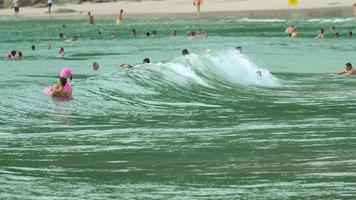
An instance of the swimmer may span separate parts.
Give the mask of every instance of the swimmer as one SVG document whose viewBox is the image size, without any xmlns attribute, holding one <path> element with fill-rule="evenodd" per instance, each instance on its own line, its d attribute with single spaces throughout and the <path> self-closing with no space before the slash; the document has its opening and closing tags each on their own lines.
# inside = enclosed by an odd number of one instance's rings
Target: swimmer
<svg viewBox="0 0 356 200">
<path fill-rule="evenodd" d="M 340 72 L 336 74 L 337 76 L 346 75 L 356 75 L 356 69 L 353 69 L 352 64 L 350 63 L 346 63 L 345 66 L 345 70 L 342 72 Z"/>
<path fill-rule="evenodd" d="M 237 46 L 236 49 L 239 53 L 242 53 L 242 47 L 241 46 Z"/>
<path fill-rule="evenodd" d="M 71 81 L 72 79 L 72 74 L 70 69 L 69 68 L 65 68 L 61 70 L 58 83 L 54 85 L 51 89 L 51 91 L 50 96 L 64 98 L 72 100 L 73 98 L 72 93 L 73 89 L 71 84 L 68 81 L 67 83 L 67 79 L 68 77 Z"/>
<path fill-rule="evenodd" d="M 64 48 L 62 47 L 60 47 L 60 49 L 58 53 L 59 56 L 63 57 L 64 55 Z"/>
<path fill-rule="evenodd" d="M 78 37 L 76 36 L 72 36 L 74 37 L 70 37 L 65 40 L 67 42 L 74 42 L 78 40 Z"/>
<path fill-rule="evenodd" d="M 296 25 L 292 25 L 286 29 L 285 32 L 289 34 L 287 35 L 290 37 L 298 37 L 298 31 Z"/>
<path fill-rule="evenodd" d="M 171 35 L 172 37 L 176 37 L 177 35 L 177 30 L 173 30 Z"/>
<path fill-rule="evenodd" d="M 150 37 L 150 32 L 147 32 L 146 35 L 148 37 Z"/>
<path fill-rule="evenodd" d="M 131 37 L 134 38 L 136 38 L 137 34 L 135 29 L 132 29 L 131 33 Z"/>
<path fill-rule="evenodd" d="M 119 66 L 123 68 L 131 68 L 134 66 L 130 64 L 120 64 Z M 142 62 L 142 64 L 146 64 L 150 63 L 150 59 L 148 58 L 144 58 Z"/>
<path fill-rule="evenodd" d="M 335 35 L 336 39 L 339 39 L 340 37 L 340 36 L 339 32 L 336 32 Z"/>
<path fill-rule="evenodd" d="M 353 35 L 353 32 L 351 31 L 349 31 L 348 35 L 351 39 Z"/>
<path fill-rule="evenodd" d="M 4 59 L 5 60 L 12 60 L 12 58 L 11 54 L 7 54 Z"/>
<path fill-rule="evenodd" d="M 32 51 L 35 51 L 36 48 L 35 45 L 32 45 L 31 48 Z"/>
<path fill-rule="evenodd" d="M 88 22 L 90 25 L 94 25 L 94 14 L 93 16 L 91 12 L 88 12 Z"/>
<path fill-rule="evenodd" d="M 153 30 L 152 33 L 152 37 L 156 37 L 157 35 L 157 31 Z"/>
<path fill-rule="evenodd" d="M 183 57 L 184 56 L 189 54 L 189 51 L 187 49 L 183 49 L 182 52 Z"/>
<path fill-rule="evenodd" d="M 16 57 L 17 51 L 15 50 L 13 50 L 10 52 L 12 59 L 15 59 Z"/>
<path fill-rule="evenodd" d="M 93 70 L 96 71 L 99 69 L 99 64 L 96 62 L 95 61 L 92 65 Z"/>
<path fill-rule="evenodd" d="M 117 16 L 116 22 L 116 25 L 121 25 L 119 24 L 123 23 L 123 9 L 121 9 L 119 13 L 120 14 L 115 15 Z"/>
<path fill-rule="evenodd" d="M 324 29 L 320 29 L 320 30 L 317 37 L 318 39 L 322 39 L 326 36 L 325 35 Z"/>
<path fill-rule="evenodd" d="M 23 60 L 23 55 L 21 51 L 19 51 L 16 56 L 16 59 L 19 60 Z"/>
<path fill-rule="evenodd" d="M 52 48 L 51 44 L 48 45 L 48 50 L 51 50 Z"/>
<path fill-rule="evenodd" d="M 117 33 L 118 32 L 112 32 L 111 35 L 112 38 L 116 37 Z"/>
<path fill-rule="evenodd" d="M 59 38 L 64 39 L 65 38 L 64 33 L 61 32 L 59 35 Z"/>
<path fill-rule="evenodd" d="M 256 74 L 261 77 L 262 77 L 262 72 L 261 71 L 257 71 Z"/>
</svg>

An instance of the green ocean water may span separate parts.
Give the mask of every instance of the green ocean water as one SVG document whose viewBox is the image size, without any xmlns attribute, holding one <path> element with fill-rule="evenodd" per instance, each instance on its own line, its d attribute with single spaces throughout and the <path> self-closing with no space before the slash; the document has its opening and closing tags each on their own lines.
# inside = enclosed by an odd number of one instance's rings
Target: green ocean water
<svg viewBox="0 0 356 200">
<path fill-rule="evenodd" d="M 346 36 L 349 31 L 356 32 L 356 20 L 352 18 L 339 19 L 257 20 L 248 19 L 164 21 L 158 20 L 129 20 L 120 26 L 115 26 L 112 20 L 100 20 L 92 27 L 83 20 L 33 20 L 0 18 L 0 55 L 5 55 L 14 49 L 22 51 L 25 59 L 21 61 L 0 61 L 0 199 L 355 199 L 356 195 L 356 119 L 356 79 L 352 77 L 335 77 L 335 72 L 342 71 L 346 62 L 355 62 L 356 39 Z M 67 65 L 73 72 L 74 101 L 59 101 L 44 95 L 42 89 L 56 83 L 59 71 Z M 194 31 L 200 28 L 210 33 L 207 39 L 190 40 L 185 35 L 187 31 Z M 287 38 L 283 30 L 291 24 L 297 24 L 301 35 L 296 39 Z M 79 36 L 78 42 L 65 42 L 57 37 L 61 31 L 67 36 Z M 315 37 L 320 28 L 325 28 L 327 35 L 326 39 L 318 41 Z M 137 65 L 131 70 L 121 69 L 117 65 L 122 63 L 131 63 Z M 330 26 L 335 26 L 342 38 L 336 40 Z M 145 32 L 158 31 L 157 38 L 146 38 Z M 94 73 L 91 67 L 92 62 L 100 63 L 100 69 Z M 65 48 L 65 57 L 58 57 L 57 53 L 60 46 Z M 132 28 L 137 30 L 138 36 L 135 40 L 129 36 Z M 144 57 L 150 58 L 152 63 L 145 65 L 140 64 Z M 180 52 L 185 48 L 189 49 L 190 55 L 183 57 Z M 170 32 L 175 29 L 179 32 L 177 37 L 171 37 Z M 242 54 L 234 50 L 236 46 L 243 46 Z M 29 48 L 33 44 L 37 46 L 35 52 Z M 111 32 L 117 32 L 117 37 L 111 37 Z M 48 50 L 49 43 L 53 49 Z"/>
</svg>

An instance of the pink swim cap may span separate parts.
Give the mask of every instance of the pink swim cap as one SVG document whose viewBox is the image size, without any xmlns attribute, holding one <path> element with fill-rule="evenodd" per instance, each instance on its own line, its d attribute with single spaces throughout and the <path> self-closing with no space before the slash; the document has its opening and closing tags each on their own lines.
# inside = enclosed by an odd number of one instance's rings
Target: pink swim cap
<svg viewBox="0 0 356 200">
<path fill-rule="evenodd" d="M 60 77 L 63 78 L 68 78 L 72 76 L 71 69 L 70 69 L 66 67 L 62 69 L 60 73 Z"/>
</svg>

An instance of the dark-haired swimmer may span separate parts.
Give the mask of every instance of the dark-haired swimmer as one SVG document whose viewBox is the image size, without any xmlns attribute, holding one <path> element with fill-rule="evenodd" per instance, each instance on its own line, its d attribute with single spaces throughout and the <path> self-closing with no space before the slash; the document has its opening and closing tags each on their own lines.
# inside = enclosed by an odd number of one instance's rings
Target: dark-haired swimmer
<svg viewBox="0 0 356 200">
<path fill-rule="evenodd" d="M 346 75 L 356 75 L 356 69 L 353 69 L 352 64 L 350 63 L 346 63 L 345 66 L 345 70 L 336 74 L 337 76 Z"/>
</svg>

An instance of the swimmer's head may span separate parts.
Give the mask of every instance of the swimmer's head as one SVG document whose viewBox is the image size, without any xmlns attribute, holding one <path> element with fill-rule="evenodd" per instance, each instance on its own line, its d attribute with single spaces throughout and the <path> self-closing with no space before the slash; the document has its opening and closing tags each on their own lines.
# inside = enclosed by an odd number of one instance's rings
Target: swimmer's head
<svg viewBox="0 0 356 200">
<path fill-rule="evenodd" d="M 237 50 L 240 52 L 242 52 L 242 47 L 241 46 L 237 46 L 236 49 Z"/>
<path fill-rule="evenodd" d="M 96 71 L 99 69 L 99 64 L 96 62 L 95 61 L 92 65 L 93 70 Z"/>
<path fill-rule="evenodd" d="M 262 72 L 261 71 L 257 71 L 256 74 L 261 77 L 262 77 Z"/>
<path fill-rule="evenodd" d="M 64 87 L 65 86 L 67 82 L 67 78 L 60 77 L 60 82 L 62 87 Z"/>
<path fill-rule="evenodd" d="M 182 55 L 188 55 L 189 53 L 190 52 L 186 49 L 183 49 L 182 51 Z"/>
<path fill-rule="evenodd" d="M 34 52 L 35 50 L 35 45 L 32 45 L 31 48 Z"/>
<path fill-rule="evenodd" d="M 17 53 L 16 50 L 12 50 L 11 53 L 12 56 L 14 57 L 16 54 Z"/>
<path fill-rule="evenodd" d="M 320 33 L 324 33 L 324 29 L 320 29 Z"/>
<path fill-rule="evenodd" d="M 350 71 L 348 70 L 352 70 L 352 68 L 353 68 L 351 63 L 347 63 L 345 64 L 346 70 Z"/>
<path fill-rule="evenodd" d="M 60 73 L 60 78 L 70 78 L 71 81 L 72 79 L 72 73 L 70 68 L 65 67 L 65 68 L 62 69 Z"/>
<path fill-rule="evenodd" d="M 144 60 L 143 58 L 143 64 L 150 63 L 150 59 L 149 58 L 145 58 Z"/>
</svg>

